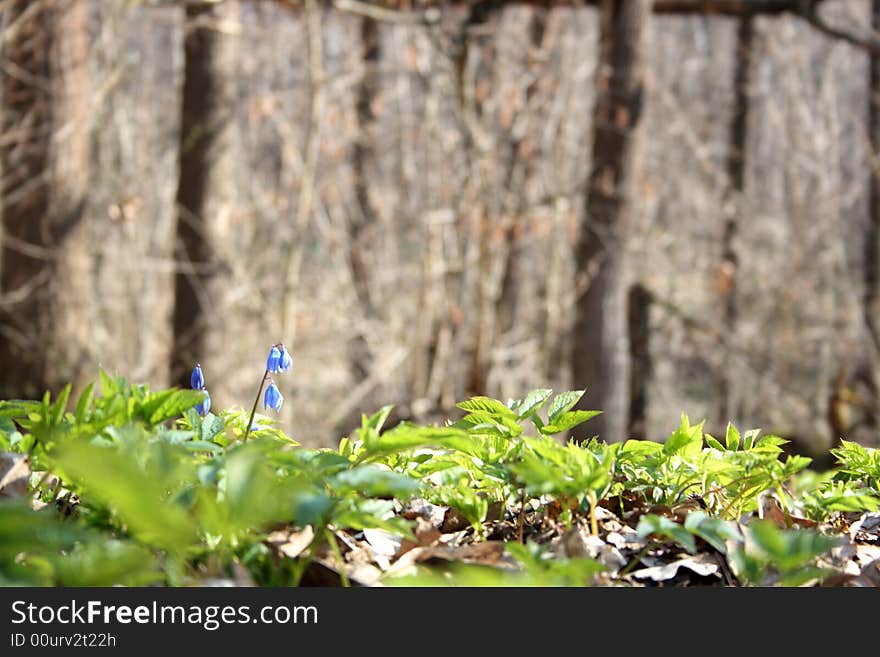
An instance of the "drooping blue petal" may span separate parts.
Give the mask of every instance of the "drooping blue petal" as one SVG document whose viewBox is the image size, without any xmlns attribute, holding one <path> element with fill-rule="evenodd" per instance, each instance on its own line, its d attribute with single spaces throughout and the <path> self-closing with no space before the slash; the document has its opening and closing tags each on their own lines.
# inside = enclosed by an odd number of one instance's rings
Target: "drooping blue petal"
<svg viewBox="0 0 880 657">
<path fill-rule="evenodd" d="M 281 352 L 276 345 L 273 345 L 270 351 L 267 361 L 267 371 L 271 373 L 276 373 L 280 371 Z"/>
<path fill-rule="evenodd" d="M 279 368 L 281 372 L 288 370 L 292 364 L 292 359 L 288 351 L 284 345 L 281 345 L 280 357 Z"/>
<path fill-rule="evenodd" d="M 203 417 L 207 415 L 210 410 L 211 406 L 211 398 L 209 392 L 205 389 L 201 389 L 205 397 L 203 401 L 196 405 L 196 411 Z"/>
<path fill-rule="evenodd" d="M 263 401 L 265 410 L 270 408 L 279 413 L 283 403 L 283 397 L 280 391 L 274 382 L 271 382 L 265 392 Z"/>
<path fill-rule="evenodd" d="M 197 364 L 192 371 L 191 376 L 191 385 L 192 389 L 197 390 L 204 388 L 205 382 L 203 374 L 201 369 L 200 364 Z"/>
</svg>

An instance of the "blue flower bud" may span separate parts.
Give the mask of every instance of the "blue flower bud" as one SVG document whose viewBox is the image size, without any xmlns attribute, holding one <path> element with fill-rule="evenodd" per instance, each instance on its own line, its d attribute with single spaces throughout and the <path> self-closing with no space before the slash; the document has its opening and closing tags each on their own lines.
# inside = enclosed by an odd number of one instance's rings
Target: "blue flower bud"
<svg viewBox="0 0 880 657">
<path fill-rule="evenodd" d="M 281 371 L 280 367 L 281 363 L 281 352 L 277 345 L 273 345 L 270 351 L 267 361 L 267 371 L 271 373 L 277 373 Z"/>
<path fill-rule="evenodd" d="M 195 390 L 199 390 L 204 388 L 205 382 L 201 368 L 198 363 L 192 371 L 191 376 L 191 387 Z"/>
<path fill-rule="evenodd" d="M 201 389 L 205 397 L 203 401 L 196 405 L 196 410 L 202 418 L 207 415 L 210 410 L 211 406 L 211 398 L 209 392 L 205 389 Z"/>
<path fill-rule="evenodd" d="M 291 367 L 292 363 L 292 359 L 289 353 L 283 343 L 281 346 L 279 366 L 279 370 L 283 372 L 287 370 Z"/>
<path fill-rule="evenodd" d="M 264 395 L 264 408 L 267 409 L 271 408 L 279 413 L 283 403 L 283 397 L 280 391 L 274 382 L 271 382 L 267 388 Z"/>
</svg>

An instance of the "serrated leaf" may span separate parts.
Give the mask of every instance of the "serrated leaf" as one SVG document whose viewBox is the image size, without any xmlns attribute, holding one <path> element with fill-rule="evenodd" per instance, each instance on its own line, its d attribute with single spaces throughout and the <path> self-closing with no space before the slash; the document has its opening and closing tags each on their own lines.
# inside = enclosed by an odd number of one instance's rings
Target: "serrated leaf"
<svg viewBox="0 0 880 657">
<path fill-rule="evenodd" d="M 539 431 L 545 435 L 551 435 L 567 431 L 601 413 L 601 411 L 594 411 L 578 410 L 563 413 L 556 418 L 553 422 L 540 428 Z"/>
<path fill-rule="evenodd" d="M 485 412 L 505 418 L 516 419 L 516 414 L 500 401 L 484 396 L 478 396 L 465 401 L 457 403 L 456 407 L 465 411 L 472 412 Z"/>
<path fill-rule="evenodd" d="M 421 487 L 420 482 L 406 475 L 391 471 L 376 465 L 362 465 L 335 475 L 330 482 L 330 486 L 344 493 L 349 492 L 360 493 L 373 497 L 393 497 L 405 499 L 416 493 Z"/>
<path fill-rule="evenodd" d="M 537 389 L 529 392 L 516 409 L 517 420 L 522 420 L 539 410 L 546 402 L 552 394 L 552 389 Z"/>
<path fill-rule="evenodd" d="M 663 449 L 663 453 L 667 455 L 677 454 L 683 452 L 689 455 L 694 451 L 699 451 L 702 447 L 702 423 L 697 425 L 691 426 L 686 415 L 682 415 L 682 420 L 680 426 L 670 436 L 664 444 Z"/>
<path fill-rule="evenodd" d="M 156 461 L 155 470 L 144 469 L 127 453 L 116 447 L 98 447 L 77 441 L 69 441 L 59 448 L 56 459 L 63 476 L 80 486 L 90 496 L 117 512 L 133 534 L 145 543 L 166 549 L 177 550 L 191 543 L 196 537 L 197 528 L 183 508 L 168 499 L 167 491 L 177 479 L 176 470 L 184 464 L 183 459 L 175 458 L 173 446 L 154 442 L 153 448 L 162 448 L 163 458 Z M 172 470 L 161 470 L 160 465 Z"/>
<path fill-rule="evenodd" d="M 418 447 L 444 447 L 466 451 L 472 447 L 473 439 L 463 430 L 450 427 L 422 427 L 408 423 L 402 423 L 391 429 L 364 442 L 364 449 L 359 456 L 359 460 L 395 453 Z"/>
<path fill-rule="evenodd" d="M 559 416 L 573 408 L 584 394 L 586 390 L 575 390 L 561 393 L 554 398 L 549 409 L 548 414 L 549 425 L 554 423 Z"/>
<path fill-rule="evenodd" d="M 171 389 L 149 394 L 141 407 L 142 416 L 151 425 L 156 425 L 169 419 L 178 417 L 187 410 L 192 408 L 204 400 L 204 392 L 196 390 L 184 390 Z"/>
<path fill-rule="evenodd" d="M 211 413 L 210 413 L 203 418 L 202 417 L 200 432 L 201 440 L 207 442 L 213 441 L 218 435 L 224 431 L 225 425 L 223 419 Z"/>
</svg>

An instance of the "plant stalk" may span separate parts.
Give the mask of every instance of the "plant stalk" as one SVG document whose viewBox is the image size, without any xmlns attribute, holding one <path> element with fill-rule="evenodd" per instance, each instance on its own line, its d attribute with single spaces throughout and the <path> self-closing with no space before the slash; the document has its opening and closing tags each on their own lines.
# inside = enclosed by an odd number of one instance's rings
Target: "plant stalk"
<svg viewBox="0 0 880 657">
<path fill-rule="evenodd" d="M 265 383 L 269 376 L 269 371 L 268 368 L 265 372 L 258 390 L 250 415 L 242 442 L 246 442 L 252 427 L 253 421 Z"/>
</svg>

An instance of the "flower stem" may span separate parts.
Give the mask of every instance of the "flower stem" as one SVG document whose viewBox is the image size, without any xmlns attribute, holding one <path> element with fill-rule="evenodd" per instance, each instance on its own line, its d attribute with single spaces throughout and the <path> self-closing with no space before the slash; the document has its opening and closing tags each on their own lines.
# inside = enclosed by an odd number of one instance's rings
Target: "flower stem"
<svg viewBox="0 0 880 657">
<path fill-rule="evenodd" d="M 265 372 L 258 390 L 247 425 L 243 439 L 243 443 L 247 441 L 250 432 L 257 407 L 266 381 L 269 377 L 269 371 L 268 368 Z"/>
</svg>

